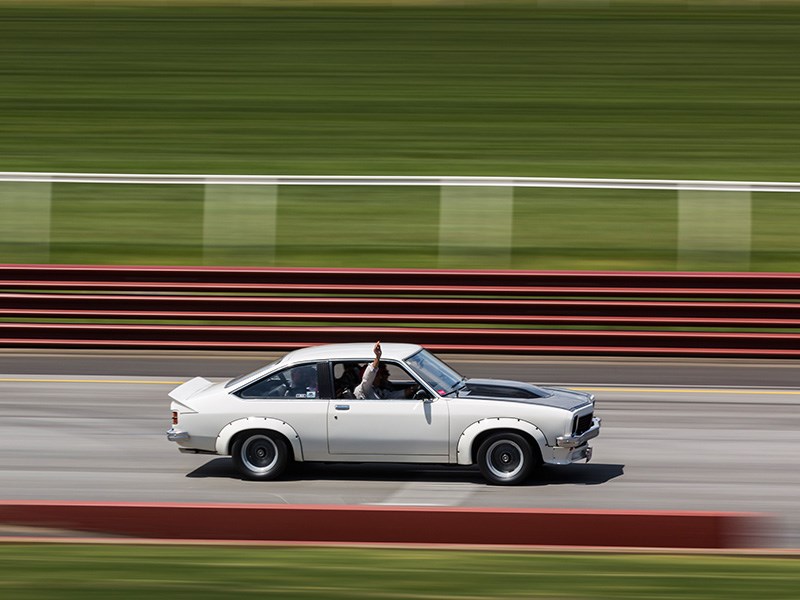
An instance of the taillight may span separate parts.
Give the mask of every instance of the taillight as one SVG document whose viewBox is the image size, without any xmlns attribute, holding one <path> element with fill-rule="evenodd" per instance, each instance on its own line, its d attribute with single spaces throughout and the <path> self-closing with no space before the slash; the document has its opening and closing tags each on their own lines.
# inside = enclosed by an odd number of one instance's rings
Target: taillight
<svg viewBox="0 0 800 600">
<path fill-rule="evenodd" d="M 172 411 L 172 423 L 173 425 L 177 425 L 178 423 L 178 412 L 176 411 Z"/>
</svg>

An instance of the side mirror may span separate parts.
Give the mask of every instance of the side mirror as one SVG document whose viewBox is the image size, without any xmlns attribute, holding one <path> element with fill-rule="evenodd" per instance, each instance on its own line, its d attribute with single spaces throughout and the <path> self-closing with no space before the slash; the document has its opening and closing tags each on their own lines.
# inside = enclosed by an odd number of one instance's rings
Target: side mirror
<svg viewBox="0 0 800 600">
<path fill-rule="evenodd" d="M 429 402 L 433 401 L 428 392 L 423 388 L 421 388 L 414 394 L 413 398 L 417 400 L 421 400 Z"/>
</svg>

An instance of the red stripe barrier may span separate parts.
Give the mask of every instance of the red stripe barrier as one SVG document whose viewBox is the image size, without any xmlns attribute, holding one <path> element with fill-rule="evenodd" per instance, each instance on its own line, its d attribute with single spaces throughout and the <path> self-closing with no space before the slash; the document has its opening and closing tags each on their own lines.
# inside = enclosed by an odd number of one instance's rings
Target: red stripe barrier
<svg viewBox="0 0 800 600">
<path fill-rule="evenodd" d="M 217 291 L 244 293 L 276 292 L 377 295 L 396 294 L 459 295 L 488 294 L 506 296 L 532 295 L 537 296 L 560 296 L 580 295 L 600 297 L 700 297 L 717 298 L 721 297 L 775 299 L 797 299 L 800 295 L 797 289 L 702 288 L 683 288 L 661 287 L 655 288 L 574 286 L 568 287 L 534 286 L 421 285 L 377 284 L 320 284 L 296 283 L 289 285 L 281 283 L 229 283 L 207 282 L 200 283 L 182 282 L 145 282 L 35 281 L 3 280 L 1 286 L 8 289 L 77 290 L 129 290 L 198 292 Z"/>
<path fill-rule="evenodd" d="M 361 319 L 382 323 L 395 323 L 400 320 L 424 323 L 503 324 L 530 324 L 580 326 L 663 326 L 686 327 L 694 326 L 740 328 L 800 328 L 800 319 L 737 318 L 647 317 L 519 315 L 444 315 L 405 313 L 401 315 L 396 313 L 371 313 L 359 316 L 351 313 L 299 312 L 265 313 L 240 312 L 152 311 L 35 309 L 0 309 L 0 317 L 6 316 L 42 319 L 113 319 L 128 320 L 137 319 L 183 321 L 187 320 L 202 321 L 278 321 L 339 323 L 356 321 Z"/>
<path fill-rule="evenodd" d="M 303 291 L 307 292 L 381 294 L 391 293 L 455 295 L 460 294 L 533 295 L 654 296 L 677 297 L 800 298 L 800 274 L 790 273 L 626 272 L 596 271 L 493 271 L 471 270 L 381 269 L 191 267 L 68 265 L 0 265 L 0 281 L 5 288 L 166 290 L 195 291 L 211 290 L 244 291 Z"/>
<path fill-rule="evenodd" d="M 735 355 L 800 357 L 800 335 L 792 333 L 730 333 L 655 331 L 614 331 L 467 329 L 394 327 L 288 327 L 225 326 L 64 324 L 35 323 L 31 324 L 0 323 L 0 344 L 7 346 L 157 347 L 166 348 L 229 348 L 250 349 L 295 348 L 322 343 L 353 342 L 375 339 L 394 342 L 418 343 L 433 350 L 481 352 L 504 351 L 597 354 L 617 353 L 647 355 L 690 355 L 723 356 Z"/>
<path fill-rule="evenodd" d="M 158 311 L 173 314 L 225 311 L 228 315 L 251 314 L 277 314 L 304 311 L 308 314 L 323 313 L 356 316 L 394 312 L 396 316 L 416 313 L 431 316 L 458 316 L 471 314 L 485 318 L 515 316 L 570 316 L 581 315 L 603 317 L 721 318 L 772 319 L 797 320 L 800 316 L 800 302 L 676 301 L 640 301 L 540 299 L 428 298 L 261 296 L 204 296 L 196 295 L 110 294 L 0 293 L 0 308 L 9 312 L 31 310 L 79 310 Z"/>
<path fill-rule="evenodd" d="M 348 283 L 367 280 L 383 283 L 400 278 L 412 285 L 421 284 L 425 281 L 436 281 L 447 284 L 460 283 L 475 285 L 511 285 L 529 282 L 531 278 L 546 281 L 549 285 L 588 284 L 608 286 L 619 285 L 619 281 L 636 282 L 641 288 L 653 286 L 727 288 L 734 282 L 745 288 L 781 288 L 797 290 L 800 280 L 800 274 L 787 272 L 611 271 L 566 271 L 406 269 L 344 268 L 170 266 L 32 264 L 0 264 L 0 274 L 4 279 L 75 280 L 77 274 L 84 279 L 107 281 L 110 275 L 121 280 L 160 281 L 172 282 L 191 281 L 247 282 L 258 283 L 266 280 L 283 283 L 301 281 L 310 283 L 329 282 Z"/>
<path fill-rule="evenodd" d="M 117 267 L 58 265 L 0 265 L 0 289 L 25 289 L 25 293 L 0 293 L 0 315 L 12 322 L 0 323 L 0 345 L 19 347 L 115 347 L 286 349 L 304 345 L 377 339 L 418 343 L 440 351 L 507 352 L 566 354 L 674 355 L 800 357 L 800 273 L 696 273 L 523 271 L 454 271 L 379 269 L 326 269 L 163 267 Z M 271 322 L 271 326 L 124 324 L 101 325 L 76 323 L 80 320 Z M 28 323 L 34 319 L 55 319 L 65 323 Z M 200 291 L 223 290 L 227 295 L 193 294 Z M 707 331 L 713 328 L 746 330 L 741 333 Z M 642 299 L 600 300 L 616 295 Z M 54 293 L 92 289 L 99 293 Z M 233 295 L 237 290 L 259 295 Z M 784 300 L 753 302 L 752 298 Z M 647 331 L 622 330 L 646 327 Z M 301 296 L 310 291 L 318 296 Z"/>
<path fill-rule="evenodd" d="M 0 523 L 147 538 L 199 540 L 239 540 L 291 542 L 442 544 L 537 546 L 574 546 L 668 548 L 744 548 L 756 542 L 765 517 L 757 514 L 712 512 L 602 511 L 495 508 L 456 508 L 283 505 L 93 503 L 65 502 L 26 502 L 0 501 Z"/>
<path fill-rule="evenodd" d="M 800 327 L 800 303 L 770 302 L 713 302 L 526 300 L 489 299 L 268 297 L 84 294 L 0 293 L 0 315 L 21 318 L 96 319 L 123 319 L 232 321 L 354 322 L 361 320 L 385 323 L 409 322 L 428 323 L 534 324 L 658 326 L 749 327 Z"/>
</svg>

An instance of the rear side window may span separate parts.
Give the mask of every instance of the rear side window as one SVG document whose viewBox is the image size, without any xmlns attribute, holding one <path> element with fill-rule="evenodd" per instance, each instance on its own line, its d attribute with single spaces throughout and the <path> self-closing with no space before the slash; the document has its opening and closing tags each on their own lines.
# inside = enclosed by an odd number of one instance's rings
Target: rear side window
<svg viewBox="0 0 800 600">
<path fill-rule="evenodd" d="M 239 376 L 229 381 L 225 384 L 225 388 L 234 387 L 243 381 L 261 372 L 267 372 L 275 366 L 278 361 L 273 361 L 267 365 L 253 372 L 247 373 Z"/>
<path fill-rule="evenodd" d="M 316 364 L 306 364 L 283 369 L 251 384 L 235 394 L 244 399 L 262 399 L 273 398 L 296 399 L 312 399 L 318 397 L 318 373 Z"/>
</svg>

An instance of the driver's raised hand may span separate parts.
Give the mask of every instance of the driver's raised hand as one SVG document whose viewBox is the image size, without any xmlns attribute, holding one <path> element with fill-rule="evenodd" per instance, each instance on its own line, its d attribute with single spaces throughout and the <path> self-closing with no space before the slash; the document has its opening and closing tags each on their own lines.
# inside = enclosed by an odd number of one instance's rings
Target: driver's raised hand
<svg viewBox="0 0 800 600">
<path fill-rule="evenodd" d="M 379 363 L 379 362 L 382 355 L 382 349 L 381 351 L 380 341 L 377 341 L 374 347 L 374 352 L 375 358 L 373 362 L 373 365 L 376 369 Z"/>
</svg>

